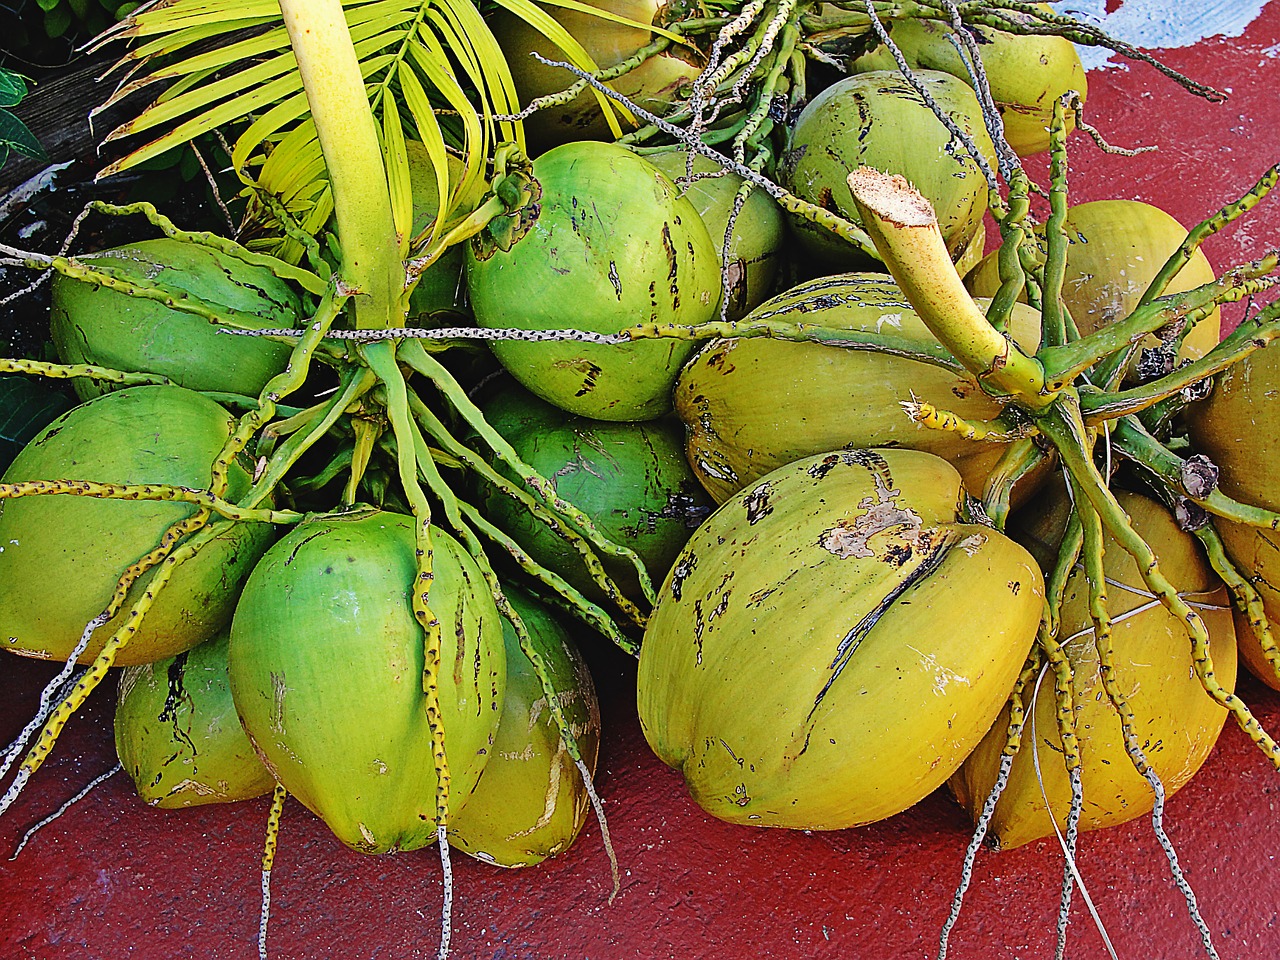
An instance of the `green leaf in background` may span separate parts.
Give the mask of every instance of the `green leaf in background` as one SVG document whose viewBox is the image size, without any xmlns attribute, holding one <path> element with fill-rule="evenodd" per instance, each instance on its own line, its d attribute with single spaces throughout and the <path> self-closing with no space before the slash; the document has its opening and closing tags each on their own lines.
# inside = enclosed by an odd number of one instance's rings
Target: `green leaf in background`
<svg viewBox="0 0 1280 960">
<path fill-rule="evenodd" d="M 73 405 L 72 400 L 46 380 L 19 376 L 0 376 L 0 471 L 6 469 L 20 450 L 46 426 Z"/>
<path fill-rule="evenodd" d="M 47 155 L 34 135 L 24 123 L 7 109 L 0 109 L 0 169 L 4 166 L 11 152 L 15 152 L 41 162 L 47 161 Z M 25 77 L 0 67 L 0 108 L 15 106 L 26 96 L 28 89 Z"/>
<path fill-rule="evenodd" d="M 11 71 L 0 68 L 0 107 L 9 107 L 16 106 L 26 96 L 28 89 L 25 78 Z"/>
<path fill-rule="evenodd" d="M 58 6 L 45 14 L 45 33 L 51 38 L 56 38 L 62 36 L 72 24 L 72 14 L 68 7 Z"/>
<path fill-rule="evenodd" d="M 5 156 L 11 150 L 38 161 L 47 161 L 47 155 L 36 138 L 21 120 L 7 110 L 0 110 L 0 148 L 5 149 Z"/>
</svg>

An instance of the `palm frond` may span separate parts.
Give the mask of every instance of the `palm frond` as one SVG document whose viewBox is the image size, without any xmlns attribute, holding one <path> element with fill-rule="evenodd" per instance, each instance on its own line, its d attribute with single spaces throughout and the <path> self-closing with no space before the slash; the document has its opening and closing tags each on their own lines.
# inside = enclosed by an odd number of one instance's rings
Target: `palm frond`
<svg viewBox="0 0 1280 960">
<path fill-rule="evenodd" d="M 413 70 L 402 67 L 399 80 L 406 106 L 413 120 L 420 139 L 435 170 L 448 169 L 446 143 L 429 96 Z M 451 185 L 448 178 L 436 177 L 437 197 L 437 210 L 441 211 L 453 209 L 464 188 L 470 188 L 484 174 L 480 163 L 467 163 L 461 183 Z M 446 218 L 438 216 L 434 219 L 429 236 L 425 238 L 410 238 L 410 244 L 435 241 L 442 231 Z M 480 159 L 477 153 L 474 159 Z"/>
<path fill-rule="evenodd" d="M 164 92 L 105 138 L 112 142 L 147 134 L 153 135 L 104 168 L 100 176 L 120 172 L 213 129 L 235 130 L 232 164 L 250 196 L 249 227 L 259 248 L 301 256 L 301 247 L 287 240 L 265 204 L 253 202 L 256 190 L 272 193 L 305 229 L 319 230 L 332 205 L 325 169 L 295 60 L 276 0 L 162 0 L 142 7 L 96 41 L 98 46 L 118 39 L 137 43 L 115 64 L 122 77 L 107 104 L 112 106 L 154 85 L 166 84 Z M 404 142 L 411 134 L 422 141 L 436 173 L 441 211 L 424 243 L 437 236 L 463 196 L 471 195 L 486 175 L 486 164 L 498 140 L 524 141 L 521 123 L 504 118 L 520 112 L 519 98 L 502 50 L 474 0 L 343 0 L 345 15 L 383 143 L 396 226 L 407 244 L 412 216 Z M 598 69 L 587 52 L 554 18 L 531 0 L 496 0 L 552 41 L 569 61 L 585 71 Z M 606 20 L 654 30 L 573 0 L 543 0 L 552 5 L 592 13 Z M 464 159 L 461 181 L 450 180 L 447 159 L 450 149 Z M 596 94 L 616 134 L 622 130 L 615 109 L 605 96 Z"/>
<path fill-rule="evenodd" d="M 407 151 L 403 129 L 394 91 L 389 88 L 384 94 L 381 131 L 385 165 L 391 202 L 392 215 L 402 260 L 408 252 L 413 215 L 412 191 Z"/>
</svg>

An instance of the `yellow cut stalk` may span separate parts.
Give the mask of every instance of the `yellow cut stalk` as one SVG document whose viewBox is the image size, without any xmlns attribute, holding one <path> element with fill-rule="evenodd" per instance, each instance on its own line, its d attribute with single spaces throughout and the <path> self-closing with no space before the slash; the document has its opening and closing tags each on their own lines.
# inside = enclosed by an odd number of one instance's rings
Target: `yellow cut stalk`
<svg viewBox="0 0 1280 960">
<path fill-rule="evenodd" d="M 1012 400 L 1033 411 L 1044 410 L 1056 396 L 1046 392 L 1043 369 L 1038 360 L 1023 353 L 1013 342 L 994 328 L 964 288 L 939 231 L 936 216 L 928 201 L 902 177 L 890 175 L 862 166 L 847 177 L 864 227 L 910 304 L 933 333 L 994 397 Z"/>
</svg>

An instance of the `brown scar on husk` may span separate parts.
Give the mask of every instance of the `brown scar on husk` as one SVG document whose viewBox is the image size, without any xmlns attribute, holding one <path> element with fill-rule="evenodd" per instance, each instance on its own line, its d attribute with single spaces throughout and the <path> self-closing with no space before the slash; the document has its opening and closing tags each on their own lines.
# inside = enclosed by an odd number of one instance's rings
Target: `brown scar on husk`
<svg viewBox="0 0 1280 960">
<path fill-rule="evenodd" d="M 865 512 L 855 518 L 845 518 L 823 532 L 819 539 L 819 546 L 841 559 L 856 558 L 872 558 L 876 556 L 868 541 L 877 534 L 892 529 L 897 529 L 899 538 L 917 546 L 925 526 L 922 519 L 914 510 L 898 505 L 896 498 L 901 491 L 891 487 L 878 472 L 872 471 L 871 475 L 876 487 L 874 496 L 864 498 L 857 507 Z"/>
<path fill-rule="evenodd" d="M 744 500 L 744 505 L 749 525 L 754 525 L 762 519 L 773 513 L 773 506 L 770 502 L 770 497 L 772 493 L 772 484 L 765 482 L 757 486 Z"/>
<path fill-rule="evenodd" d="M 284 700 L 289 689 L 286 685 L 283 672 L 270 671 L 270 677 L 273 693 L 272 707 L 269 718 L 270 725 L 274 733 L 284 734 Z"/>
</svg>

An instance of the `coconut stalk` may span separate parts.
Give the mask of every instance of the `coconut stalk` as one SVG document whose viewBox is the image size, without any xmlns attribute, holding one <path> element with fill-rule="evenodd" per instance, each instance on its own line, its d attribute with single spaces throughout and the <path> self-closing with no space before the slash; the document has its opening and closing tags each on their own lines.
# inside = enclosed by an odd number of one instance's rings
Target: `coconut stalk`
<svg viewBox="0 0 1280 960">
<path fill-rule="evenodd" d="M 1114 335 L 1105 330 L 1062 347 L 1048 346 L 1036 357 L 1028 357 L 992 327 L 965 291 L 941 241 L 936 220 L 927 202 L 905 180 L 862 167 L 849 176 L 849 184 L 863 222 L 899 286 L 932 332 L 979 380 L 986 392 L 1021 409 L 1058 453 L 1078 501 L 1086 501 L 1123 550 L 1136 560 L 1147 587 L 1186 626 L 1195 671 L 1207 693 L 1232 713 L 1238 724 L 1279 770 L 1280 746 L 1262 729 L 1245 704 L 1217 681 L 1208 651 L 1206 629 L 1197 614 L 1185 604 L 1161 572 L 1154 551 L 1133 529 L 1109 488 L 1107 476 L 1097 468 L 1092 457 L 1094 434 L 1084 425 L 1079 392 L 1066 376 L 1047 378 L 1041 357 L 1065 350 L 1090 350 Z M 1260 274 L 1274 269 L 1274 263 L 1260 264 Z M 1134 312 L 1139 319 L 1149 307 Z"/>
<path fill-rule="evenodd" d="M 280 0 L 280 5 L 320 143 L 334 198 L 334 212 L 342 247 L 341 283 L 355 294 L 356 327 L 365 329 L 399 326 L 398 304 L 404 285 L 404 271 L 397 238 L 383 156 L 360 68 L 340 0 Z"/>
<path fill-rule="evenodd" d="M 334 210 L 342 254 L 338 284 L 354 293 L 356 328 L 381 329 L 402 325 L 405 271 L 382 151 L 359 64 L 340 0 L 280 0 L 280 5 L 323 154 L 334 198 Z M 445 883 L 438 957 L 449 954 L 452 926 L 452 874 L 447 837 L 450 776 L 439 696 L 440 622 L 429 606 L 432 565 L 431 511 L 418 480 L 417 461 L 409 432 L 410 417 L 405 382 L 395 362 L 395 344 L 385 340 L 363 348 L 363 358 L 387 390 L 389 418 L 398 442 L 401 479 L 412 508 L 417 532 L 418 580 L 413 595 L 413 611 L 425 634 L 425 666 L 422 681 L 436 773 L 436 836 Z"/>
<path fill-rule="evenodd" d="M 1042 363 L 1021 351 L 1011 340 L 993 327 L 965 289 L 947 251 L 932 206 L 903 178 L 863 167 L 849 175 L 848 180 L 864 227 L 908 300 L 939 341 L 973 374 L 992 397 L 1015 400 L 1031 410 L 1046 410 L 1058 395 L 1047 387 Z"/>
</svg>

